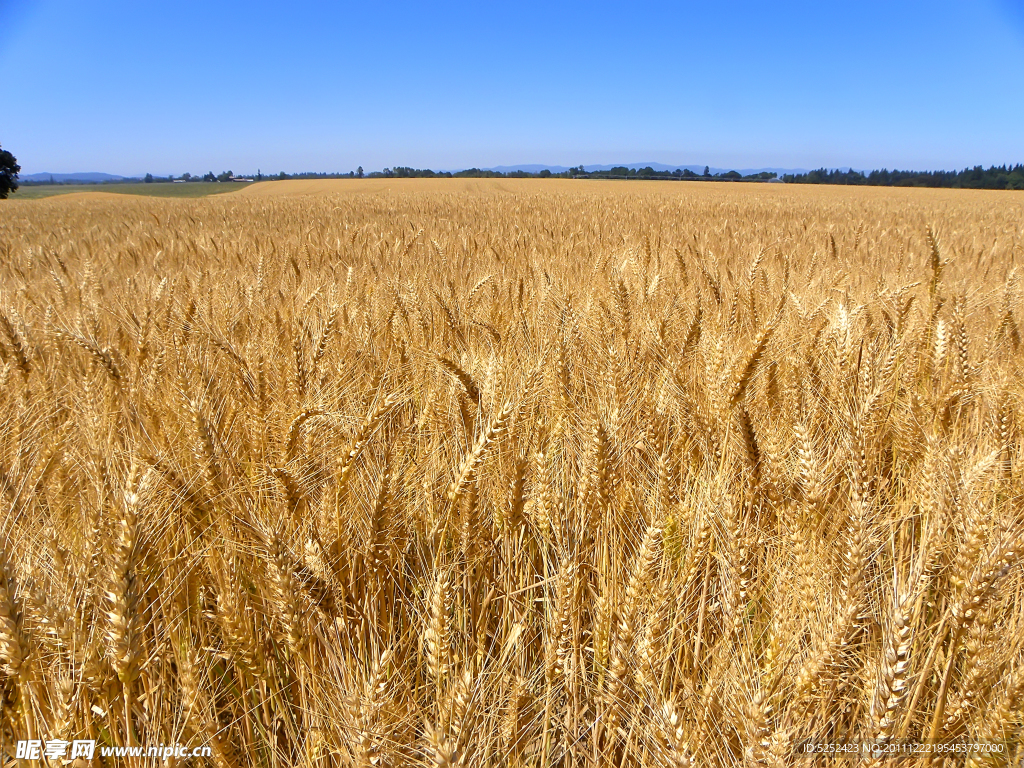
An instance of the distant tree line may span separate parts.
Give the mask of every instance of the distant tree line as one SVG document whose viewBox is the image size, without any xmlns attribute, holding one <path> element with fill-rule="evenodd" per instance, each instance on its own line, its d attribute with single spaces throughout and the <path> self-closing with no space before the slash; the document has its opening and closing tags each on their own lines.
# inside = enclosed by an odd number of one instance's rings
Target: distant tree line
<svg viewBox="0 0 1024 768">
<path fill-rule="evenodd" d="M 393 168 L 386 168 L 379 172 L 372 172 L 367 174 L 367 178 L 464 178 L 468 177 L 477 178 L 503 178 L 518 175 L 530 176 L 534 174 L 507 174 L 500 172 L 475 168 L 467 169 L 455 172 L 443 171 L 438 172 L 428 169 L 418 169 L 400 166 Z"/>
<path fill-rule="evenodd" d="M 734 170 L 712 174 L 707 166 L 701 175 L 689 169 L 676 169 L 672 171 L 655 171 L 651 166 L 635 169 L 619 166 L 603 171 L 586 172 L 582 165 L 572 170 L 574 178 L 617 179 L 674 179 L 685 180 L 750 181 L 765 181 L 776 178 L 777 174 L 773 172 L 765 172 L 744 175 Z"/>
<path fill-rule="evenodd" d="M 1024 164 L 992 166 L 986 170 L 982 166 L 956 171 L 919 172 L 882 169 L 865 173 L 853 170 L 830 170 L 823 168 L 803 174 L 786 174 L 781 178 L 788 183 L 919 187 L 993 189 L 1024 189 Z"/>
<path fill-rule="evenodd" d="M 561 172 L 544 169 L 537 172 L 519 171 L 504 172 L 474 168 L 453 172 L 399 166 L 366 173 L 361 166 L 347 173 L 308 172 L 265 175 L 260 171 L 251 176 L 238 177 L 230 170 L 217 174 L 211 171 L 200 176 L 185 173 L 178 177 L 171 176 L 161 177 L 147 173 L 142 180 L 146 183 L 164 182 L 221 182 L 302 179 L 377 178 L 545 178 L 722 181 L 743 181 L 756 182 L 778 180 L 786 183 L 996 189 L 1024 189 L 1024 164 L 991 166 L 987 170 L 980 166 L 960 171 L 920 172 L 882 169 L 868 172 L 822 168 L 804 173 L 783 175 L 780 180 L 773 171 L 744 175 L 734 170 L 712 174 L 707 166 L 699 174 L 690 169 L 658 171 L 649 166 L 637 169 L 624 166 L 617 166 L 607 170 L 588 172 L 582 164 Z M 0 153 L 0 196 L 17 188 L 18 168 L 12 155 L 5 151 Z M 55 181 L 52 177 L 47 181 L 21 181 L 22 185 L 95 183 L 104 184 L 137 183 L 138 177 L 96 182 L 80 180 Z"/>
<path fill-rule="evenodd" d="M 277 174 L 265 175 L 259 172 L 248 178 L 258 181 L 271 180 L 366 178 L 572 178 L 657 180 L 662 179 L 676 180 L 763 181 L 776 178 L 777 174 L 770 172 L 746 175 L 733 171 L 712 174 L 706 166 L 703 174 L 698 174 L 689 169 L 676 169 L 672 171 L 656 171 L 650 166 L 638 169 L 621 166 L 607 170 L 587 172 L 582 165 L 560 172 L 554 172 L 548 169 L 532 172 L 520 170 L 505 172 L 473 168 L 453 172 L 398 166 L 377 171 L 365 172 L 361 166 L 347 173 L 307 172 L 289 174 L 283 171 Z M 161 177 L 148 174 L 142 179 L 145 183 L 159 182 L 226 182 L 238 180 L 231 170 L 218 174 L 211 172 L 201 176 L 186 173 L 178 177 Z M 139 179 L 124 179 L 97 183 L 133 183 Z M 33 183 L 84 183 L 79 181 L 69 182 L 51 182 L 28 182 Z"/>
<path fill-rule="evenodd" d="M 382 171 L 368 174 L 369 178 L 457 178 L 462 177 L 485 178 L 581 178 L 606 179 L 641 179 L 738 180 L 761 181 L 776 178 L 777 174 L 773 172 L 743 175 L 736 171 L 712 174 L 707 166 L 702 174 L 698 174 L 688 169 L 676 169 L 672 171 L 657 171 L 649 166 L 638 169 L 621 166 L 602 171 L 586 171 L 583 165 L 560 172 L 556 172 L 546 169 L 535 172 L 518 170 L 505 173 L 496 171 L 473 168 L 455 172 L 438 172 L 427 169 L 417 169 L 406 167 L 386 168 Z"/>
<path fill-rule="evenodd" d="M 140 179 L 139 177 L 130 177 L 98 181 L 71 178 L 58 181 L 51 175 L 48 180 L 24 180 L 19 183 L 25 186 L 54 185 L 110 185 L 144 183 L 219 182 L 248 181 L 278 177 L 236 177 L 231 170 L 216 174 L 211 171 L 203 175 L 193 175 L 187 172 L 177 177 L 173 175 L 158 176 L 148 173 Z M 326 177 L 326 174 L 321 174 L 317 177 Z M 298 176 L 292 176 L 287 178 L 298 178 Z M 314 173 L 305 176 L 313 177 Z"/>
</svg>

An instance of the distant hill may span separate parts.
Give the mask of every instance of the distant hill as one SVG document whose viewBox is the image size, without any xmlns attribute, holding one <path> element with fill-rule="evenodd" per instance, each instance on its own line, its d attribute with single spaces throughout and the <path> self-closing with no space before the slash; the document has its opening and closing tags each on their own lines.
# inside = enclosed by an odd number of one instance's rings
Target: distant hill
<svg viewBox="0 0 1024 768">
<path fill-rule="evenodd" d="M 98 172 L 82 172 L 80 173 L 45 173 L 21 174 L 20 179 L 26 182 L 46 182 L 52 180 L 56 182 L 64 183 L 74 181 L 88 182 L 95 183 L 107 181 L 117 181 L 122 180 L 126 177 Z"/>
<path fill-rule="evenodd" d="M 536 164 L 521 164 L 523 165 L 501 166 L 480 169 L 482 170 L 491 171 L 508 174 L 507 173 L 520 171 L 528 173 L 538 173 L 543 170 L 548 170 L 554 173 L 562 173 L 568 171 L 569 167 L 563 166 Z"/>
</svg>

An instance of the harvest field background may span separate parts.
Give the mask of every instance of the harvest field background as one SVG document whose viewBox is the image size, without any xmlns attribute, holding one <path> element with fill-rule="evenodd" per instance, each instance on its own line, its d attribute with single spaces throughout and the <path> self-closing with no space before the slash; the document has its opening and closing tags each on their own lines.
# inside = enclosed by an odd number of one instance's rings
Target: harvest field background
<svg viewBox="0 0 1024 768">
<path fill-rule="evenodd" d="M 120 182 L 107 184 L 37 184 L 20 187 L 16 194 L 17 200 L 28 200 L 72 194 L 77 195 L 84 193 L 94 200 L 101 196 L 120 195 L 135 195 L 180 198 L 202 197 L 214 194 L 234 193 L 247 184 L 243 182 L 222 183 L 218 182 L 199 182 L 177 183 L 170 182 L 136 183 Z"/>
<path fill-rule="evenodd" d="M 3 750 L 19 738 L 97 738 L 102 744 L 212 744 L 216 765 L 730 766 L 811 764 L 794 750 L 803 740 L 908 739 L 1000 743 L 1003 754 L 970 754 L 968 764 L 1012 765 L 1024 713 L 1021 466 L 1022 381 L 1018 263 L 1024 255 L 1024 194 L 732 184 L 389 180 L 267 183 L 199 200 L 77 196 L 3 203 L 0 213 L 0 483 L 3 501 L 0 618 Z"/>
</svg>

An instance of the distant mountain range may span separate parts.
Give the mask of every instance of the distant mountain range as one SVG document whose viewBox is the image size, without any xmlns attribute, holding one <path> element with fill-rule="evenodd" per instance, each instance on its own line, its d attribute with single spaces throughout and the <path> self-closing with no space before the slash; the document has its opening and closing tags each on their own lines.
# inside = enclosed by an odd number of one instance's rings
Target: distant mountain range
<svg viewBox="0 0 1024 768">
<path fill-rule="evenodd" d="M 122 180 L 127 177 L 98 172 L 85 172 L 81 173 L 43 173 L 25 174 L 20 176 L 21 180 L 29 182 L 46 182 L 52 180 L 56 182 L 66 183 L 72 181 L 78 181 L 94 183 L 106 181 L 115 181 Z"/>
</svg>

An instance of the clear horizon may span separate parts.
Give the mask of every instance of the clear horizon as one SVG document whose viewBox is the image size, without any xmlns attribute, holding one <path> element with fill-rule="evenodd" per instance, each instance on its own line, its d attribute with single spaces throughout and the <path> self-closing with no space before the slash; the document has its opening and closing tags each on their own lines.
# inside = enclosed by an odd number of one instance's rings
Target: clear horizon
<svg viewBox="0 0 1024 768">
<path fill-rule="evenodd" d="M 126 176 L 216 172 L 333 172 L 401 166 L 443 169 L 529 164 L 566 166 L 642 162 L 734 168 L 895 168 L 926 171 L 1024 162 L 1024 102 L 1017 94 L 1024 79 L 1024 1 L 985 0 L 975 3 L 868 3 L 834 8 L 811 3 L 736 3 L 703 9 L 656 2 L 640 8 L 576 3 L 483 6 L 463 4 L 366 6 L 313 4 L 297 9 L 267 2 L 155 6 L 114 2 L 85 6 L 61 0 L 0 2 L 0 64 L 5 74 L 5 109 L 0 121 L 0 145 L 16 154 L 25 174 L 103 172 Z"/>
</svg>

